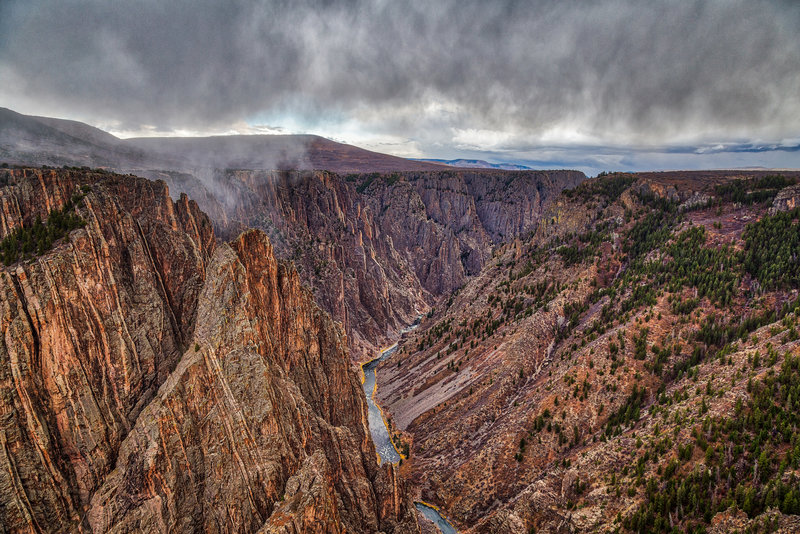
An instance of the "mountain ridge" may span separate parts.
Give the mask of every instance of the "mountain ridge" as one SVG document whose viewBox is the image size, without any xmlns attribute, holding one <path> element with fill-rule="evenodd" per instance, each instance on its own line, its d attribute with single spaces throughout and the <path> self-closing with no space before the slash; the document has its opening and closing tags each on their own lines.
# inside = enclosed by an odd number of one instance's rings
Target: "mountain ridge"
<svg viewBox="0 0 800 534">
<path fill-rule="evenodd" d="M 400 158 L 337 142 L 312 134 L 290 135 L 243 135 L 196 137 L 153 137 L 121 139 L 99 129 L 77 121 L 24 115 L 5 108 L 0 108 L 0 158 L 12 164 L 105 167 L 123 171 L 146 168 L 155 169 L 192 170 L 210 168 L 249 168 L 271 170 L 329 170 L 335 172 L 386 172 L 443 169 L 443 165 Z"/>
</svg>

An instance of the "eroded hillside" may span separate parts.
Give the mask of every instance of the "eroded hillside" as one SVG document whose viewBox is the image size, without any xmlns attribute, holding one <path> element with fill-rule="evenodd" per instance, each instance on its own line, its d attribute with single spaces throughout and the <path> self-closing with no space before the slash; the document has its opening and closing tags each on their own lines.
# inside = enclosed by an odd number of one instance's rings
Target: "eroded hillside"
<svg viewBox="0 0 800 534">
<path fill-rule="evenodd" d="M 797 531 L 800 511 L 798 389 L 800 370 L 798 254 L 800 250 L 797 175 L 709 173 L 616 174 L 587 181 L 560 196 L 545 213 L 534 232 L 498 247 L 484 269 L 422 321 L 420 328 L 378 370 L 378 397 L 390 415 L 397 440 L 411 443 L 411 457 L 402 465 L 422 498 L 441 506 L 446 516 L 467 532 L 602 531 L 727 531 L 770 528 Z"/>
</svg>

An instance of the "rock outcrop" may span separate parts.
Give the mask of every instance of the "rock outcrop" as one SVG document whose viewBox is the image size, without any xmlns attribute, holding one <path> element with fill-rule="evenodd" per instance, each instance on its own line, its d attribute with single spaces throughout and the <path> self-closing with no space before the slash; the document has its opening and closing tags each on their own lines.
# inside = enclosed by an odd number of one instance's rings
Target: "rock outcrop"
<svg viewBox="0 0 800 534">
<path fill-rule="evenodd" d="M 779 191 L 773 202 L 770 212 L 775 213 L 781 211 L 790 211 L 800 206 L 800 185 L 794 185 L 785 188 Z"/>
<path fill-rule="evenodd" d="M 58 170 L 21 169 L 4 172 L 0 217 L 2 236 L 64 205 L 77 192 L 76 211 L 87 223 L 42 255 L 6 267 L 0 276 L 2 336 L 0 343 L 0 524 L 7 532 L 105 531 L 326 532 L 416 532 L 414 508 L 392 466 L 379 467 L 367 427 L 365 401 L 347 355 L 343 333 L 315 304 L 291 265 L 275 259 L 267 236 L 252 230 L 229 244 L 216 245 L 209 219 L 184 195 L 173 203 L 165 184 L 130 176 Z"/>
</svg>

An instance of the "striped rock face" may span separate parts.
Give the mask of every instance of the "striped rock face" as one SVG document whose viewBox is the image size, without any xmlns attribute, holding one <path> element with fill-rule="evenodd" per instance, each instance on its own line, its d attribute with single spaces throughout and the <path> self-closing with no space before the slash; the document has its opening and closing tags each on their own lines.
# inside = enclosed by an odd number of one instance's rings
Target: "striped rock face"
<svg viewBox="0 0 800 534">
<path fill-rule="evenodd" d="M 0 463 L 0 523 L 9 532 L 95 531 L 270 532 L 417 531 L 414 508 L 391 465 L 379 469 L 367 428 L 365 404 L 357 375 L 350 366 L 343 335 L 302 286 L 292 265 L 276 260 L 267 236 L 257 231 L 247 232 L 229 244 L 216 244 L 210 220 L 184 195 L 174 203 L 165 184 L 134 177 L 84 171 L 17 169 L 3 172 L 2 237 L 66 205 L 86 223 L 50 245 L 5 267 L 0 278 L 2 338 L 0 345 Z"/>
</svg>

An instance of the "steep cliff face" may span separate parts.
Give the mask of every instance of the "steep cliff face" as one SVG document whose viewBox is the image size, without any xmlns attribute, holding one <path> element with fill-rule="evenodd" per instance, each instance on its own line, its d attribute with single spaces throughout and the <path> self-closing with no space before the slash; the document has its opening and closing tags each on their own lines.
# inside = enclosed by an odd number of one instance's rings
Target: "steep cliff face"
<svg viewBox="0 0 800 534">
<path fill-rule="evenodd" d="M 573 187 L 586 178 L 582 173 L 574 171 L 533 171 L 517 172 L 460 170 L 454 171 L 415 173 L 397 173 L 383 176 L 363 175 L 356 178 L 365 200 L 377 214 L 383 232 L 392 237 L 395 248 L 403 253 L 425 289 L 437 296 L 447 294 L 463 285 L 468 275 L 478 274 L 491 256 L 492 247 L 498 243 L 535 230 L 543 211 L 562 189 Z"/>
<path fill-rule="evenodd" d="M 7 266 L 0 276 L 2 336 L 0 340 L 0 463 L 0 522 L 6 531 L 163 531 L 272 532 L 415 531 L 413 508 L 391 467 L 378 468 L 366 425 L 366 408 L 355 373 L 350 368 L 342 336 L 327 314 L 318 309 L 291 266 L 275 260 L 268 239 L 259 232 L 246 233 L 230 245 L 215 245 L 210 221 L 185 195 L 173 202 L 164 183 L 127 176 L 23 169 L 3 173 L 2 235 L 72 201 L 86 224 L 40 256 Z"/>
<path fill-rule="evenodd" d="M 392 530 L 403 520 L 407 529 L 415 525 L 413 512 L 390 480 L 391 471 L 377 469 L 373 445 L 365 432 L 365 408 L 358 381 L 350 369 L 343 340 L 327 314 L 316 307 L 291 267 L 275 261 L 269 242 L 261 232 L 250 231 L 231 244 L 218 247 L 208 268 L 208 280 L 199 299 L 197 327 L 190 347 L 122 445 L 116 468 L 93 498 L 88 517 L 94 531 L 130 532 L 159 530 L 174 524 L 187 533 L 198 530 L 287 532 L 360 532 Z"/>
<path fill-rule="evenodd" d="M 278 256 L 295 260 L 303 280 L 311 287 L 318 302 L 345 326 L 354 359 L 363 359 L 388 340 L 396 338 L 398 332 L 418 314 L 425 312 L 436 299 L 462 286 L 468 276 L 479 272 L 491 254 L 491 247 L 499 241 L 533 230 L 547 202 L 565 187 L 572 187 L 584 179 L 583 173 L 568 171 L 535 172 L 449 171 L 435 172 L 374 173 L 342 176 L 326 172 L 227 171 L 199 177 L 174 173 L 162 173 L 175 190 L 188 191 L 216 221 L 218 233 L 227 236 L 243 226 L 263 228 L 275 245 Z"/>
<path fill-rule="evenodd" d="M 2 335 L 0 358 L 4 417 L 2 432 L 5 468 L 2 474 L 4 524 L 15 527 L 26 524 L 43 530 L 75 524 L 82 508 L 113 463 L 117 449 L 144 406 L 174 366 L 192 329 L 197 296 L 203 281 L 206 259 L 214 245 L 210 224 L 193 203 L 183 198 L 175 205 L 169 198 L 165 185 L 124 177 L 104 178 L 75 172 L 24 170 L 5 174 L 10 183 L 2 192 L 2 225 L 4 233 L 62 206 L 84 184 L 90 190 L 77 209 L 87 224 L 43 257 L 7 267 L 0 278 Z"/>
</svg>

